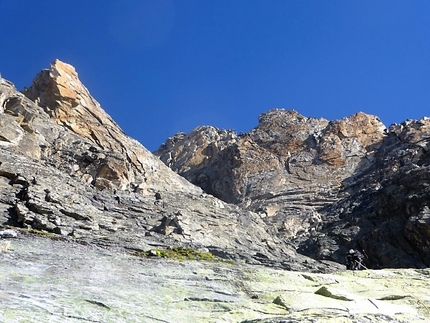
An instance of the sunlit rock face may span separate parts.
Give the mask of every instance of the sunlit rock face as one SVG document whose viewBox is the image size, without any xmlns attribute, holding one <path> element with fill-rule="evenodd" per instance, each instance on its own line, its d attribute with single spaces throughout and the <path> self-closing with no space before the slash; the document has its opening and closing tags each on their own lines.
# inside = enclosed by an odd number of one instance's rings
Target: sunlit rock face
<svg viewBox="0 0 430 323">
<path fill-rule="evenodd" d="M 285 204 L 302 205 L 309 193 L 321 199 L 310 199 L 305 204 L 319 206 L 332 200 L 323 197 L 336 192 L 342 180 L 355 172 L 358 165 L 367 156 L 371 155 L 384 136 L 384 126 L 378 118 L 361 113 L 341 120 L 330 122 L 324 119 L 307 118 L 292 110 L 275 109 L 267 112 L 260 116 L 258 126 L 246 134 L 237 135 L 234 131 L 219 130 L 213 127 L 198 127 L 188 135 L 181 133 L 169 139 L 155 154 L 174 170 L 192 182 L 198 184 L 208 192 L 228 202 L 251 205 L 254 210 L 263 209 L 267 206 L 261 204 L 263 196 L 284 200 Z M 286 195 L 293 196 L 290 200 Z"/>
<path fill-rule="evenodd" d="M 261 215 L 269 226 L 275 229 L 277 235 L 293 244 L 300 252 L 318 259 L 329 259 L 341 262 L 348 248 L 359 248 L 365 253 L 369 267 L 421 267 L 430 266 L 428 254 L 430 239 L 428 210 L 429 198 L 427 181 L 428 175 L 429 128 L 430 122 L 428 118 L 392 126 L 387 130 L 377 117 L 361 113 L 339 120 L 332 121 L 305 117 L 293 110 L 275 109 L 262 114 L 257 127 L 244 134 L 208 127 L 200 127 L 188 134 L 181 133 L 169 139 L 155 153 L 164 162 L 177 172 L 209 193 L 227 202 L 236 204 Z"/>
<path fill-rule="evenodd" d="M 110 322 L 120 323 L 139 322 L 205 323 L 209 322 L 264 323 L 342 322 L 347 323 L 426 323 L 430 318 L 428 304 L 430 297 L 428 292 L 430 271 L 426 269 L 397 269 L 354 271 L 343 271 L 327 274 L 289 271 L 260 266 L 242 265 L 219 261 L 173 261 L 155 257 L 142 259 L 136 256 L 87 245 L 20 234 L 19 239 L 9 239 L 10 248 L 0 253 L 0 282 L 6 281 L 2 286 L 2 305 L 0 309 L 0 321 L 5 322 Z"/>
<path fill-rule="evenodd" d="M 71 130 L 63 136 L 55 137 L 55 145 L 60 148 L 53 151 L 52 147 L 46 147 L 43 152 L 47 156 L 55 154 L 68 158 L 62 153 L 63 149 L 74 155 L 77 163 L 71 168 L 74 174 L 81 177 L 83 181 L 93 183 L 98 189 L 134 189 L 146 194 L 152 194 L 159 189 L 167 189 L 165 188 L 190 190 L 190 186 L 183 181 L 176 179 L 170 181 L 170 173 L 139 143 L 127 136 L 121 129 L 99 105 L 79 79 L 74 67 L 56 59 L 51 65 L 49 69 L 44 70 L 38 74 L 29 88 L 22 92 L 47 114 L 54 121 L 60 126 L 58 131 L 64 133 L 64 129 Z M 68 138 L 70 132 L 77 136 L 79 140 Z M 163 180 L 158 181 L 161 176 Z"/>
<path fill-rule="evenodd" d="M 128 137 L 103 110 L 80 81 L 73 66 L 57 60 L 36 77 L 32 85 L 21 93 L 8 80 L 0 79 L 0 223 L 35 229 L 103 244 L 143 250 L 156 243 L 165 247 L 177 244 L 209 249 L 225 257 L 294 270 L 331 271 L 342 268 L 345 252 L 351 248 L 359 248 L 365 255 L 365 266 L 369 268 L 394 267 L 430 267 L 429 200 L 429 118 L 392 125 L 387 131 L 377 117 L 361 113 L 339 120 L 331 121 L 302 116 L 294 110 L 274 109 L 261 114 L 257 127 L 246 133 L 238 134 L 232 130 L 223 130 L 208 126 L 199 127 L 189 134 L 179 133 L 171 138 L 153 155 L 138 142 Z"/>
<path fill-rule="evenodd" d="M 259 125 L 246 134 L 237 135 L 232 131 L 220 130 L 213 127 L 199 127 L 189 134 L 179 134 L 169 139 L 155 154 L 174 170 L 209 193 L 225 201 L 243 206 L 266 217 L 266 221 L 276 226 L 283 236 L 294 238 L 299 234 L 314 229 L 321 223 L 322 217 L 318 210 L 335 201 L 343 180 L 356 172 L 358 167 L 365 167 L 362 162 L 370 158 L 384 136 L 384 126 L 377 117 L 359 113 L 348 118 L 330 122 L 324 119 L 307 118 L 293 110 L 275 109 L 262 114 L 259 118 Z"/>
<path fill-rule="evenodd" d="M 430 231 L 430 120 L 426 118 L 390 126 L 387 131 L 377 117 L 361 113 L 336 121 L 305 117 L 292 110 L 275 109 L 263 113 L 256 128 L 242 134 L 209 126 L 199 127 L 189 134 L 180 133 L 171 138 L 153 155 L 138 142 L 128 137 L 103 110 L 82 84 L 72 66 L 57 60 L 36 77 L 32 85 L 21 93 L 8 81 L 0 78 L 0 282 L 4 295 L 0 315 L 0 321 L 63 320 L 129 322 L 131 316 L 158 321 L 201 322 L 225 320 L 233 322 L 299 322 L 319 319 L 358 322 L 427 322 L 430 314 L 424 305 L 428 300 L 428 269 L 344 271 L 345 251 L 356 247 L 364 253 L 363 268 L 405 267 L 418 268 L 429 267 Z M 215 262 L 178 262 L 158 257 L 162 251 L 179 249 L 210 255 Z"/>
<path fill-rule="evenodd" d="M 126 135 L 105 112 L 82 84 L 72 66 L 57 60 L 36 77 L 32 85 L 21 93 L 8 80 L 0 79 L 0 226 L 11 225 L 26 229 L 33 229 L 92 244 L 119 248 L 123 250 L 148 250 L 154 245 L 164 248 L 179 246 L 208 250 L 222 257 L 255 264 L 264 264 L 292 270 L 321 271 L 331 271 L 339 269 L 343 265 L 332 262 L 320 262 L 297 253 L 293 247 L 280 240 L 265 223 L 260 215 L 226 203 L 208 194 L 175 173 L 136 141 Z"/>
</svg>

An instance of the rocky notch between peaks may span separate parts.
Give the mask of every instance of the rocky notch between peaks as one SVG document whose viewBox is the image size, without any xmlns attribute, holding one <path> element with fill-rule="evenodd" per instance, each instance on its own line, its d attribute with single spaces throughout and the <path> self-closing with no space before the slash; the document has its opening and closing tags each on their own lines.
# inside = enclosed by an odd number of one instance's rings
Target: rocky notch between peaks
<svg viewBox="0 0 430 323">
<path fill-rule="evenodd" d="M 274 109 L 262 114 L 257 127 L 243 135 L 209 126 L 197 128 L 189 134 L 180 133 L 171 138 L 153 155 L 139 143 L 126 135 L 90 94 L 71 65 L 56 60 L 50 67 L 37 75 L 32 85 L 20 94 L 9 81 L 1 79 L 0 114 L 1 137 L 2 217 L 4 223 L 93 240 L 103 236 L 103 243 L 122 244 L 138 249 L 148 248 L 148 242 L 200 246 L 253 262 L 276 264 L 291 269 L 323 271 L 343 263 L 345 252 L 351 248 L 360 248 L 366 255 L 366 265 L 370 268 L 393 267 L 424 267 L 430 265 L 428 253 L 430 238 L 428 195 L 428 149 L 430 120 L 409 121 L 386 129 L 377 117 L 361 113 L 336 121 L 304 117 L 294 110 Z"/>
<path fill-rule="evenodd" d="M 316 317 L 328 323 L 337 317 L 345 322 L 425 322 L 428 318 L 428 270 L 344 272 L 344 252 L 350 248 L 360 248 L 365 254 L 365 265 L 370 268 L 391 267 L 423 268 L 429 266 L 430 222 L 428 169 L 430 120 L 409 121 L 386 129 L 378 118 L 361 113 L 336 121 L 303 117 L 294 110 L 275 109 L 260 115 L 258 126 L 245 134 L 209 127 L 199 127 L 189 134 L 180 133 L 171 138 L 153 155 L 138 142 L 127 136 L 102 108 L 81 82 L 73 66 L 57 60 L 35 77 L 30 87 L 20 92 L 7 80 L 0 78 L 0 285 L 3 299 L 0 317 L 2 321 L 103 322 L 275 322 L 315 322 Z M 159 258 L 174 253 L 200 258 L 215 258 L 214 262 L 178 262 Z"/>
<path fill-rule="evenodd" d="M 272 265 L 294 270 L 317 271 L 333 271 L 341 266 L 335 263 L 315 260 L 297 253 L 294 248 L 274 235 L 258 214 L 244 210 L 235 205 L 226 203 L 204 192 L 199 188 L 173 172 L 139 143 L 126 135 L 104 111 L 80 81 L 74 67 L 56 59 L 47 70 L 43 70 L 34 80 L 32 86 L 20 93 L 7 80 L 1 79 L 0 98 L 1 113 L 0 160 L 0 223 L 44 231 L 100 245 L 140 251 L 175 246 L 207 250 L 225 258 L 242 260 L 250 263 Z"/>
</svg>

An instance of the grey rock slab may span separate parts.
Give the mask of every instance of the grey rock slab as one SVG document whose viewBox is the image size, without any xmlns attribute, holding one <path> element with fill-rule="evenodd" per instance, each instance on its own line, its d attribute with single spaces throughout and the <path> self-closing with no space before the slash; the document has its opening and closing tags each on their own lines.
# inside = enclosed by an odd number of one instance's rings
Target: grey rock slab
<svg viewBox="0 0 430 323">
<path fill-rule="evenodd" d="M 430 300 L 428 293 L 430 272 L 426 270 L 396 270 L 349 272 L 318 274 L 294 272 L 258 266 L 220 262 L 177 261 L 137 257 L 117 250 L 82 244 L 73 241 L 52 239 L 26 234 L 12 241 L 9 250 L 0 253 L 0 322 L 116 322 L 167 322 L 171 323 L 192 322 L 386 322 L 427 322 L 430 316 L 427 305 Z M 324 286 L 334 295 L 348 294 L 349 301 L 315 293 Z M 276 300 L 282 299 L 282 307 Z"/>
</svg>

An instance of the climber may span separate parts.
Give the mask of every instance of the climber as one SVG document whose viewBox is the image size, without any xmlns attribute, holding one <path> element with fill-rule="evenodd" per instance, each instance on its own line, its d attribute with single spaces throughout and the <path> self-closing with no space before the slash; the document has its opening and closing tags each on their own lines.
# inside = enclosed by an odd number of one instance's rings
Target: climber
<svg viewBox="0 0 430 323">
<path fill-rule="evenodd" d="M 363 266 L 362 261 L 363 263 L 363 255 L 358 250 L 350 249 L 347 254 L 346 257 L 346 266 L 347 270 L 360 270 Z"/>
</svg>

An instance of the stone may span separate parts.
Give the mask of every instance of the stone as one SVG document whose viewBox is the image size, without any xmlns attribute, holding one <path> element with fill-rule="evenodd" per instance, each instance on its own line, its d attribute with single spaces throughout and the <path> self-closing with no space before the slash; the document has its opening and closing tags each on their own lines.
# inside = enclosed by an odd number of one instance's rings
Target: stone
<svg viewBox="0 0 430 323">
<path fill-rule="evenodd" d="M 243 262 L 314 271 L 333 271 L 341 266 L 331 262 L 317 262 L 296 252 L 294 248 L 274 235 L 257 213 L 241 209 L 206 194 L 201 189 L 175 173 L 139 143 L 126 135 L 102 108 L 80 81 L 77 73 L 71 65 L 57 60 L 35 77 L 32 85 L 21 93 L 16 90 L 12 83 L 1 81 L 0 90 L 4 112 L 0 115 L 10 119 L 11 133 L 22 134 L 8 139 L 10 144 L 0 148 L 0 225 L 11 225 L 43 231 L 63 237 L 73 236 L 76 240 L 107 247 L 145 249 L 151 245 L 205 248 L 226 258 Z M 304 266 L 303 259 L 308 259 Z"/>
<path fill-rule="evenodd" d="M 57 132 L 63 134 L 56 137 L 55 144 L 47 145 L 44 150 L 48 157 L 57 154 L 60 159 L 61 167 L 65 167 L 64 159 L 68 159 L 72 153 L 76 156 L 75 163 L 66 162 L 70 174 L 79 174 L 84 182 L 90 182 L 99 189 L 129 189 L 134 185 L 140 185 L 145 184 L 141 192 L 144 193 L 157 190 L 152 187 L 153 180 L 161 176 L 170 177 L 170 172 L 160 163 L 142 145 L 126 135 L 103 109 L 100 105 L 90 94 L 87 88 L 82 84 L 74 67 L 58 60 L 54 60 L 49 69 L 44 70 L 36 76 L 31 86 L 23 91 L 26 96 L 40 107 L 51 120 L 58 124 Z M 165 187 L 158 181 L 160 188 L 183 189 L 184 185 L 177 183 L 170 183 Z M 43 133 L 46 141 L 55 137 L 44 131 L 38 130 L 39 133 Z M 188 186 L 190 190 L 193 186 Z"/>
<path fill-rule="evenodd" d="M 430 235 L 428 229 L 426 210 L 429 206 L 429 192 L 428 179 L 430 138 L 428 134 L 430 119 L 412 120 L 385 128 L 378 118 L 361 112 L 341 120 L 332 121 L 305 117 L 293 110 L 273 109 L 259 116 L 259 125 L 247 133 L 237 136 L 235 132 L 209 127 L 198 127 L 189 134 L 179 133 L 166 141 L 154 154 L 175 171 L 213 196 L 258 214 L 280 239 L 284 239 L 302 253 L 316 259 L 330 260 L 343 263 L 345 253 L 351 248 L 359 248 L 366 256 L 365 265 L 369 268 L 392 267 L 411 267 L 423 268 L 430 265 L 428 253 Z"/>
<path fill-rule="evenodd" d="M 5 230 L 1 230 L 0 233 L 0 238 L 4 239 L 7 238 L 17 238 L 18 234 L 17 231 L 11 229 L 7 229 Z"/>
</svg>

